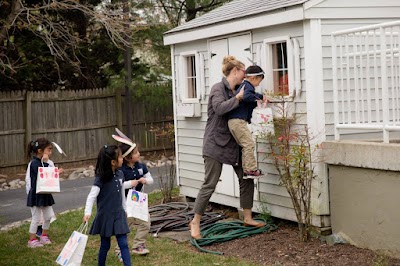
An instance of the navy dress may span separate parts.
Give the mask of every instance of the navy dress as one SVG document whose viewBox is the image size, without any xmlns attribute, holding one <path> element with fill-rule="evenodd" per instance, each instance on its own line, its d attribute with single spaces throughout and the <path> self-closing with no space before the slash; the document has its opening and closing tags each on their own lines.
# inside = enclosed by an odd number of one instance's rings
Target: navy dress
<svg viewBox="0 0 400 266">
<path fill-rule="evenodd" d="M 51 206 L 55 204 L 53 196 L 50 194 L 36 194 L 36 188 L 38 169 L 40 167 L 48 167 L 49 163 L 43 162 L 43 166 L 41 161 L 38 157 L 34 156 L 30 164 L 30 170 L 31 186 L 27 199 L 27 206 L 30 207 L 36 206 L 38 207 L 42 207 Z"/>
<path fill-rule="evenodd" d="M 122 193 L 124 178 L 123 173 L 119 170 L 117 170 L 110 181 L 104 183 L 100 180 L 100 176 L 95 178 L 94 185 L 99 187 L 100 191 L 97 197 L 97 212 L 89 233 L 93 235 L 98 234 L 102 237 L 110 237 L 114 235 L 126 234 L 130 232 L 127 220 L 127 216 L 122 204 Z"/>
</svg>

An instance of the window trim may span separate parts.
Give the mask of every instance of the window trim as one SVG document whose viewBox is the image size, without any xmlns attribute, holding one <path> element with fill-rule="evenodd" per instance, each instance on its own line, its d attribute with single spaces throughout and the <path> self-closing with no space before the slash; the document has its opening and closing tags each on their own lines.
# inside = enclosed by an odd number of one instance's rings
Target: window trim
<svg viewBox="0 0 400 266">
<path fill-rule="evenodd" d="M 200 87 L 201 85 L 200 78 L 200 59 L 199 52 L 197 51 L 189 51 L 185 52 L 181 52 L 179 55 L 179 88 L 180 98 L 182 103 L 199 103 L 201 98 L 201 92 L 202 88 Z M 195 56 L 196 81 L 196 97 L 194 98 L 188 98 L 188 83 L 186 58 L 191 56 Z"/>
<path fill-rule="evenodd" d="M 263 47 L 264 55 L 265 61 L 264 59 L 263 67 L 266 73 L 266 87 L 268 91 L 272 91 L 274 86 L 273 85 L 273 80 L 272 76 L 273 72 L 272 55 L 272 44 L 286 42 L 288 71 L 288 82 L 289 94 L 285 96 L 285 100 L 292 100 L 295 91 L 294 68 L 293 45 L 289 36 L 277 36 L 279 37 L 268 38 L 263 40 Z"/>
</svg>

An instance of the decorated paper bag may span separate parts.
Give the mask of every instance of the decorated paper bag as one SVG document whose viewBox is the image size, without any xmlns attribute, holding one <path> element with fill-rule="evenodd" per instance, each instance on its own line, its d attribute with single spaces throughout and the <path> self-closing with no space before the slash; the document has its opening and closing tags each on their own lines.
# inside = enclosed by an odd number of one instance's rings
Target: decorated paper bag
<svg viewBox="0 0 400 266">
<path fill-rule="evenodd" d="M 149 214 L 148 205 L 148 196 L 147 194 L 142 192 L 136 191 L 134 189 L 130 189 L 128 193 L 126 202 L 127 212 L 127 216 L 137 218 L 144 221 L 148 221 Z"/>
<path fill-rule="evenodd" d="M 56 260 L 57 263 L 64 266 L 77 266 L 81 265 L 87 242 L 88 238 L 86 234 L 87 230 L 87 223 L 80 225 L 78 230 L 73 232 Z"/>
<path fill-rule="evenodd" d="M 36 187 L 36 193 L 39 194 L 47 194 L 51 193 L 60 192 L 60 188 L 59 173 L 58 167 L 39 167 L 38 170 L 37 182 Z"/>
<path fill-rule="evenodd" d="M 273 119 L 273 115 L 272 110 L 270 107 L 265 107 L 261 105 L 259 105 L 259 106 L 255 108 L 252 115 L 251 124 L 251 129 L 254 135 L 261 136 L 270 133 L 274 133 Z"/>
</svg>

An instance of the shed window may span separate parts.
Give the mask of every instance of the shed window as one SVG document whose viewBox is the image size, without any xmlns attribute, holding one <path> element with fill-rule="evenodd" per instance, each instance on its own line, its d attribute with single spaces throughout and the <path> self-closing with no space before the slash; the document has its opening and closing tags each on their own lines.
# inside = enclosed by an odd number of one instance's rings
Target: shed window
<svg viewBox="0 0 400 266">
<path fill-rule="evenodd" d="M 197 98 L 197 94 L 196 77 L 196 60 L 194 55 L 189 56 L 185 57 L 186 61 L 186 74 L 187 92 L 187 98 Z"/>
<path fill-rule="evenodd" d="M 181 53 L 179 57 L 180 64 L 178 69 L 179 79 L 179 85 L 178 83 L 180 98 L 182 102 L 191 103 L 199 102 L 201 95 L 201 71 L 200 54 L 196 51 Z"/>
<path fill-rule="evenodd" d="M 299 60 L 295 60 L 295 56 L 299 58 L 299 54 L 296 54 L 296 50 L 292 44 L 291 39 L 287 36 L 282 37 L 278 37 L 264 40 L 265 59 L 263 60 L 266 73 L 265 85 L 272 93 L 287 96 L 292 96 L 295 90 L 295 86 L 301 88 L 298 84 L 300 67 L 298 64 Z"/>
<path fill-rule="evenodd" d="M 273 89 L 275 94 L 288 95 L 289 93 L 288 75 L 289 75 L 288 67 L 287 44 L 286 42 L 277 43 L 271 44 L 271 48 L 272 52 L 271 54 L 272 58 L 272 71 Z"/>
</svg>

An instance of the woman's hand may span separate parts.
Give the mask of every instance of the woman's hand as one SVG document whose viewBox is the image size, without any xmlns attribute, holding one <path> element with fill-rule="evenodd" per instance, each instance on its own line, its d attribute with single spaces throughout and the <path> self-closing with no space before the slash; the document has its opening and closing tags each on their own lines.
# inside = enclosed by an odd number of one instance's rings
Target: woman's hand
<svg viewBox="0 0 400 266">
<path fill-rule="evenodd" d="M 235 96 L 238 101 L 241 101 L 243 98 L 244 93 L 244 89 L 245 85 L 242 85 L 244 86 L 240 89 L 239 93 L 235 94 L 237 95 Z"/>
<path fill-rule="evenodd" d="M 89 214 L 85 215 L 83 218 L 83 222 L 88 222 L 90 218 L 91 215 Z"/>
<path fill-rule="evenodd" d="M 147 182 L 146 178 L 143 177 L 138 180 L 138 181 L 143 184 L 146 184 Z"/>
</svg>

